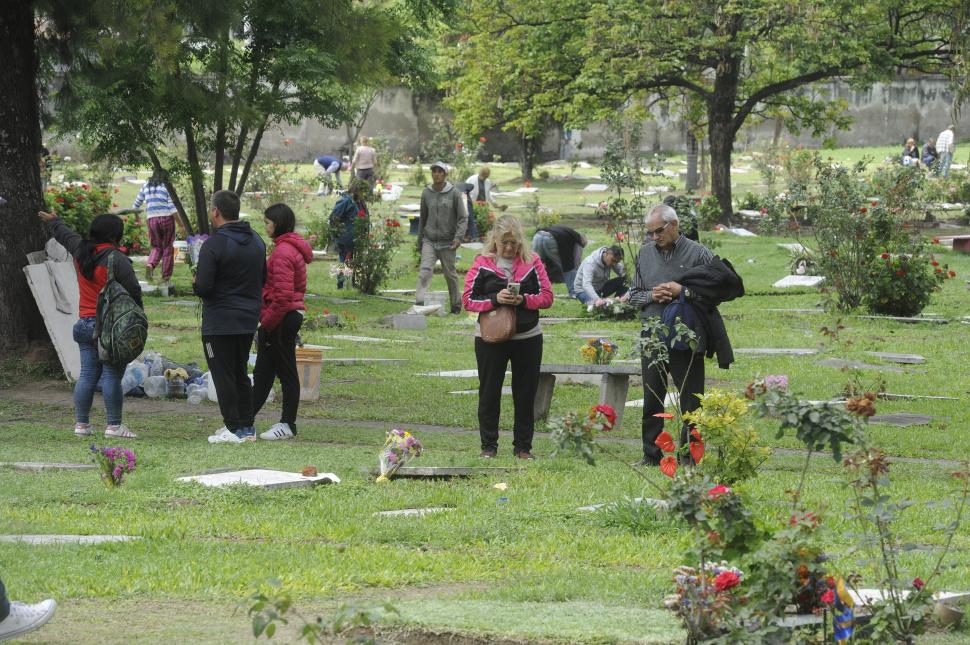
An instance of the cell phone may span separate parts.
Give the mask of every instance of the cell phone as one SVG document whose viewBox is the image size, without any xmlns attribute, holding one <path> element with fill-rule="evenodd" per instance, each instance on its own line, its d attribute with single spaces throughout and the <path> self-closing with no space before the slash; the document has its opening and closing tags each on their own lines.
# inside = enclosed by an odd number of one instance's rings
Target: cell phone
<svg viewBox="0 0 970 645">
<path fill-rule="evenodd" d="M 519 294 L 520 283 L 514 282 L 509 282 L 507 288 L 509 292 L 513 297 L 517 297 Z"/>
</svg>

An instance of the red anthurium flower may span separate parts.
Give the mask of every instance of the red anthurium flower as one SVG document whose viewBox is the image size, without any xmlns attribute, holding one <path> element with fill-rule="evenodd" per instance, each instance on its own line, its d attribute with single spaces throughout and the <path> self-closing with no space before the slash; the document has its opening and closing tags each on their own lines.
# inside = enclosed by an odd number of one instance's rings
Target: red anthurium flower
<svg viewBox="0 0 970 645">
<path fill-rule="evenodd" d="M 663 413 L 657 413 L 652 416 L 657 417 L 665 419 L 673 419 L 674 417 L 675 416 L 669 413 L 661 412 Z"/>
<path fill-rule="evenodd" d="M 740 584 L 740 579 L 738 575 L 731 571 L 724 571 L 715 578 L 714 585 L 716 591 L 719 592 L 725 591 Z"/>
<path fill-rule="evenodd" d="M 829 589 L 820 596 L 820 601 L 825 604 L 830 604 L 834 603 L 835 599 L 835 594 L 833 590 Z"/>
<path fill-rule="evenodd" d="M 655 441 L 655 445 L 659 447 L 665 452 L 675 452 L 676 447 L 672 437 L 667 431 L 662 431 Z"/>
<path fill-rule="evenodd" d="M 673 456 L 666 456 L 660 460 L 660 469 L 662 473 L 671 478 L 675 476 L 677 468 L 676 458 Z"/>
<path fill-rule="evenodd" d="M 615 424 L 617 416 L 615 411 L 610 405 L 600 405 L 594 406 L 593 411 L 594 415 L 598 413 L 604 415 L 606 418 L 607 429 L 612 429 Z"/>
<path fill-rule="evenodd" d="M 920 590 L 925 586 L 925 583 L 921 578 L 917 577 L 912 582 L 913 587 L 919 591 Z"/>
<path fill-rule="evenodd" d="M 731 489 L 726 486 L 722 485 L 717 485 L 710 489 L 707 494 L 709 498 L 713 499 L 717 499 L 722 495 L 730 493 Z"/>
<path fill-rule="evenodd" d="M 695 464 L 700 463 L 704 456 L 705 448 L 703 442 L 697 441 L 691 441 L 689 444 L 689 450 Z"/>
</svg>

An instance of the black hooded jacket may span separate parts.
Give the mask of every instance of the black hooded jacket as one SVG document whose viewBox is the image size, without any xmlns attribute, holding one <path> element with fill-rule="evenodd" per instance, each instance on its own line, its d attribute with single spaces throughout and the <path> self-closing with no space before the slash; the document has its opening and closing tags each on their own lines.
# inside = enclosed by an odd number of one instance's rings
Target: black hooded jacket
<svg viewBox="0 0 970 645">
<path fill-rule="evenodd" d="M 202 335 L 228 335 L 254 333 L 258 326 L 262 300 L 262 290 L 266 275 L 266 251 L 264 242 L 251 228 L 247 221 L 231 221 L 222 225 L 202 244 L 193 289 L 203 301 Z"/>
<path fill-rule="evenodd" d="M 728 369 L 729 365 L 734 362 L 734 355 L 724 322 L 717 308 L 722 303 L 735 299 L 744 295 L 743 281 L 729 261 L 716 256 L 708 262 L 691 268 L 685 271 L 678 282 L 692 292 L 690 302 L 697 316 L 699 329 L 694 330 L 702 340 L 703 351 L 709 359 L 716 354 L 720 369 Z"/>
</svg>

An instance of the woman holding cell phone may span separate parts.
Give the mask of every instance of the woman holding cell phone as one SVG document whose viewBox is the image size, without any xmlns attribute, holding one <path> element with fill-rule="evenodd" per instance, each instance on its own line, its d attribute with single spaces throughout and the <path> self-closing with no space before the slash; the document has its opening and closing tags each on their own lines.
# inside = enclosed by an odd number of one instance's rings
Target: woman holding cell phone
<svg viewBox="0 0 970 645">
<path fill-rule="evenodd" d="M 488 235 L 483 254 L 476 258 L 466 277 L 462 301 L 466 311 L 483 314 L 503 304 L 515 307 L 516 318 L 515 333 L 504 342 L 486 342 L 482 337 L 480 326 L 476 324 L 475 349 L 480 384 L 479 389 L 478 416 L 481 441 L 481 458 L 497 457 L 502 386 L 506 369 L 511 362 L 514 414 L 513 437 L 513 453 L 516 458 L 531 460 L 532 440 L 534 432 L 533 404 L 537 392 L 543 342 L 538 310 L 551 307 L 553 300 L 551 285 L 542 261 L 525 243 L 521 223 L 513 215 L 503 215 L 496 220 Z"/>
</svg>

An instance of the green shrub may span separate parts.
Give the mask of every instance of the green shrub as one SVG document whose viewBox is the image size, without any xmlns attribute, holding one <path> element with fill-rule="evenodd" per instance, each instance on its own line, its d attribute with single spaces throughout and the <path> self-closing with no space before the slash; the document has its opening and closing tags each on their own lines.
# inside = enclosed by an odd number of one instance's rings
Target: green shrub
<svg viewBox="0 0 970 645">
<path fill-rule="evenodd" d="M 720 217 L 721 211 L 717 198 L 713 195 L 709 195 L 702 200 L 697 208 L 697 223 L 700 230 L 708 230 L 712 229 Z"/>
<path fill-rule="evenodd" d="M 495 215 L 491 211 L 488 204 L 483 201 L 476 201 L 473 206 L 473 211 L 479 236 L 484 239 L 490 230 L 495 219 Z"/>
<path fill-rule="evenodd" d="M 48 187 L 45 197 L 45 202 L 48 210 L 55 213 L 64 223 L 83 236 L 87 236 L 88 230 L 91 222 L 97 215 L 108 212 L 112 202 L 111 194 L 108 189 L 94 188 L 87 184 Z"/>
<path fill-rule="evenodd" d="M 398 220 L 374 221 L 369 218 L 359 218 L 355 221 L 354 250 L 348 265 L 353 271 L 352 280 L 353 286 L 363 293 L 374 295 L 390 276 L 391 264 L 395 250 L 401 242 L 400 225 Z"/>
<path fill-rule="evenodd" d="M 864 299 L 865 306 L 871 313 L 898 316 L 913 316 L 921 312 L 929 303 L 932 293 L 941 289 L 945 280 L 956 275 L 946 264 L 941 264 L 931 256 L 920 254 L 911 256 L 885 252 L 880 255 L 879 261 L 873 263 L 869 275 L 869 286 Z"/>
<path fill-rule="evenodd" d="M 700 396 L 701 408 L 685 414 L 684 419 L 695 426 L 702 436 L 706 446 L 705 457 L 701 464 L 701 469 L 717 483 L 732 484 L 755 476 L 758 469 L 770 454 L 770 450 L 758 444 L 758 435 L 749 424 L 743 422 L 749 410 L 749 403 L 739 395 L 723 390 L 715 388 Z"/>
</svg>

